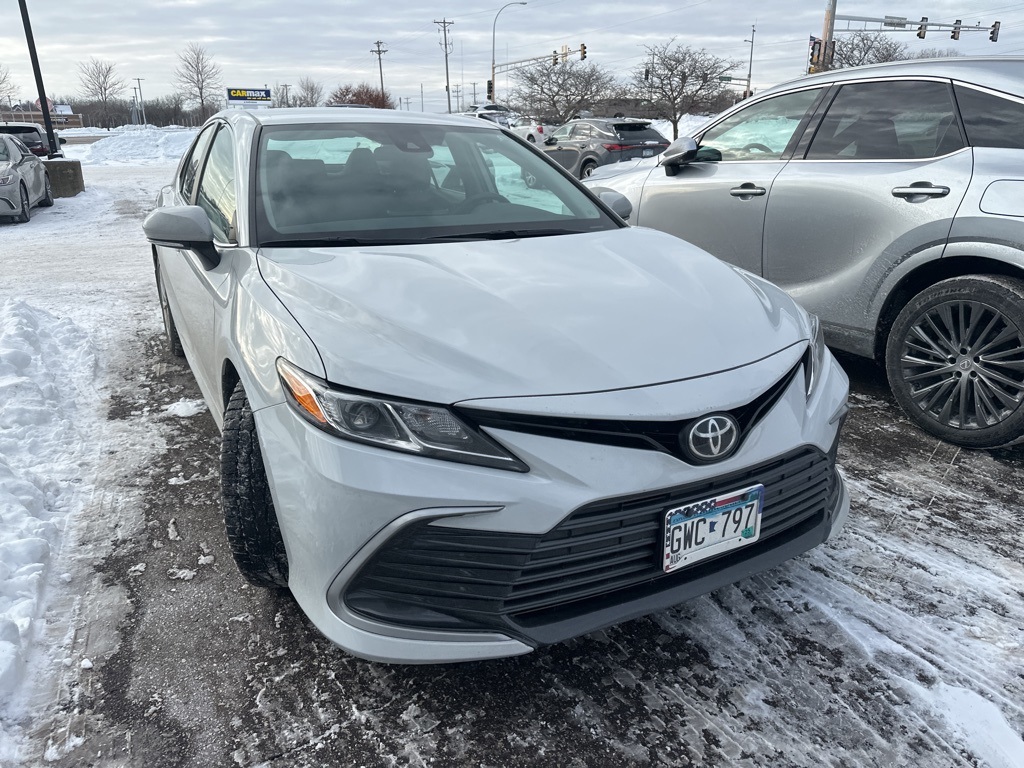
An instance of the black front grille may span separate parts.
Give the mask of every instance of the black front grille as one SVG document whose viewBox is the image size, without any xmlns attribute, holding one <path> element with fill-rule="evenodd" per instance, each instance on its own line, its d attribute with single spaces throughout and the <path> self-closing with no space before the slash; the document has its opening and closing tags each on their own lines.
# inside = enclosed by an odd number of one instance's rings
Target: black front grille
<svg viewBox="0 0 1024 768">
<path fill-rule="evenodd" d="M 712 571 L 722 570 L 820 523 L 835 504 L 838 491 L 834 451 L 827 455 L 809 446 L 752 469 L 658 492 L 613 499 L 580 507 L 545 535 L 510 534 L 433 526 L 426 522 L 409 525 L 389 540 L 361 569 L 344 595 L 350 609 L 372 619 L 398 624 L 443 629 L 497 629 L 515 636 L 530 636 L 530 627 L 539 627 L 613 603 L 636 599 Z M 761 531 L 758 542 L 665 575 L 661 568 L 664 515 L 667 509 L 758 483 L 766 486 Z"/>
<path fill-rule="evenodd" d="M 476 426 L 523 432 L 570 440 L 646 450 L 666 452 L 683 461 L 689 461 L 681 446 L 680 435 L 697 419 L 686 419 L 674 421 L 653 421 L 563 417 L 500 412 L 462 407 L 456 409 L 461 417 Z M 738 421 L 741 438 L 740 443 L 780 399 L 804 363 L 804 359 L 750 402 L 728 411 Z"/>
</svg>

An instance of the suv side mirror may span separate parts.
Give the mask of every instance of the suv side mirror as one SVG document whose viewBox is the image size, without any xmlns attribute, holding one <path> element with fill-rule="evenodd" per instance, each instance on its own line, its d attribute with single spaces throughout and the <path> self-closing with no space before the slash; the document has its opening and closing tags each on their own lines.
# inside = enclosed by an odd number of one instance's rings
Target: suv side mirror
<svg viewBox="0 0 1024 768">
<path fill-rule="evenodd" d="M 545 145 L 553 145 L 557 144 L 558 140 L 555 136 L 548 136 L 544 141 Z"/>
<path fill-rule="evenodd" d="M 665 169 L 666 175 L 674 176 L 682 166 L 690 163 L 696 158 L 698 149 L 696 141 L 692 137 L 685 136 L 672 141 L 666 150 L 660 155 L 660 163 Z"/>
</svg>

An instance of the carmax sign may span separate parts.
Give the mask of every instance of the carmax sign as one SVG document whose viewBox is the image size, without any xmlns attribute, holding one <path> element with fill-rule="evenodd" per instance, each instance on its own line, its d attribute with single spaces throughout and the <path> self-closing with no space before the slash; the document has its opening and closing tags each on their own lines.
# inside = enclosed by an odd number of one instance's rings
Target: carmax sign
<svg viewBox="0 0 1024 768">
<path fill-rule="evenodd" d="M 272 102 L 271 89 L 266 89 L 227 88 L 227 99 L 228 105 L 241 106 L 270 106 Z"/>
</svg>

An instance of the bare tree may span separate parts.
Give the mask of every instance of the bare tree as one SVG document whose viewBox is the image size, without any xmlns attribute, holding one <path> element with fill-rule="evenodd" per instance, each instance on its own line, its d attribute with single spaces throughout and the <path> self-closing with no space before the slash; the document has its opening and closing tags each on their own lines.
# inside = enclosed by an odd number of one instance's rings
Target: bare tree
<svg viewBox="0 0 1024 768">
<path fill-rule="evenodd" d="M 346 104 L 362 104 L 377 108 L 394 109 L 395 103 L 389 93 L 382 94 L 380 88 L 364 82 L 355 87 L 351 84 L 340 85 L 331 93 L 326 102 L 327 106 Z"/>
<path fill-rule="evenodd" d="M 598 64 L 573 61 L 563 61 L 555 66 L 542 62 L 512 72 L 511 78 L 515 84 L 509 94 L 509 101 L 520 106 L 530 113 L 556 120 L 560 123 L 568 120 L 581 111 L 591 108 L 595 102 L 607 97 L 615 85 L 614 76 Z"/>
<path fill-rule="evenodd" d="M 835 69 L 908 59 L 907 44 L 898 42 L 883 32 L 859 30 L 836 38 L 832 66 Z"/>
<path fill-rule="evenodd" d="M 661 45 L 646 46 L 646 61 L 632 71 L 632 87 L 636 96 L 649 100 L 655 114 L 671 122 L 673 130 L 673 139 L 678 138 L 678 123 L 684 115 L 708 112 L 718 100 L 725 89 L 720 78 L 739 65 L 737 61 L 718 58 L 704 49 L 697 50 L 677 43 L 673 40 Z"/>
<path fill-rule="evenodd" d="M 181 93 L 187 101 L 195 102 L 198 107 L 200 120 L 205 120 L 214 110 L 212 105 L 219 104 L 219 91 L 222 86 L 222 73 L 220 67 L 216 65 L 204 47 L 198 43 L 190 42 L 185 51 L 178 54 L 179 66 L 175 71 L 175 81 Z"/>
<path fill-rule="evenodd" d="M 6 100 L 13 97 L 16 91 L 16 88 L 11 76 L 9 69 L 0 64 L 0 100 Z"/>
<path fill-rule="evenodd" d="M 91 57 L 87 62 L 79 63 L 78 67 L 79 73 L 80 91 L 86 99 L 91 99 L 98 104 L 100 122 L 108 127 L 112 109 L 112 104 L 127 87 L 126 81 L 119 77 L 116 72 L 116 64 Z"/>
<path fill-rule="evenodd" d="M 324 87 L 318 82 L 309 77 L 300 77 L 298 83 L 297 89 L 293 101 L 294 105 L 300 107 L 312 107 L 321 106 L 324 101 Z"/>
</svg>

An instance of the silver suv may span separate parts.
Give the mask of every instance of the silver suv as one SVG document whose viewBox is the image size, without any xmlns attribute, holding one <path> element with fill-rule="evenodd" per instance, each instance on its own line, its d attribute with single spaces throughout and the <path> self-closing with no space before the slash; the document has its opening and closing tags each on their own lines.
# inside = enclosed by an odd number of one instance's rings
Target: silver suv
<svg viewBox="0 0 1024 768">
<path fill-rule="evenodd" d="M 64 153 L 60 149 L 51 156 L 45 128 L 35 123 L 21 122 L 0 122 L 0 132 L 14 136 L 24 143 L 33 154 L 40 157 L 64 157 Z M 65 144 L 66 140 L 54 134 L 59 146 Z"/>
<path fill-rule="evenodd" d="M 613 176 L 604 170 L 588 184 L 622 191 L 634 204 L 632 223 L 673 233 L 782 287 L 823 321 L 830 346 L 884 361 L 895 398 L 922 428 L 943 439 L 968 447 L 989 448 L 1024 441 L 1024 146 L 1024 57 L 908 61 L 822 73 L 772 88 L 715 118 L 696 137 L 678 139 L 659 159 L 635 164 Z"/>
</svg>

